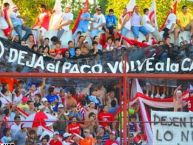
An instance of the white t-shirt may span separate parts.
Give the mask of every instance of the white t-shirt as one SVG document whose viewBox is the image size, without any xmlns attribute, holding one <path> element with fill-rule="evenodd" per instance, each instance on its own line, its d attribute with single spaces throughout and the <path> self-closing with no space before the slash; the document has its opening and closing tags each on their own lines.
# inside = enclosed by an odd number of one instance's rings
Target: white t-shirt
<svg viewBox="0 0 193 145">
<path fill-rule="evenodd" d="M 129 20 L 125 23 L 124 28 L 128 29 L 126 30 L 131 30 L 131 18 L 129 18 Z M 123 23 L 127 16 L 126 14 L 124 17 L 122 15 L 121 19 L 122 23 Z"/>
<path fill-rule="evenodd" d="M 5 19 L 3 18 L 5 17 L 0 16 L 0 29 L 3 29 L 1 30 L 6 29 L 8 28 L 8 25 Z"/>
<path fill-rule="evenodd" d="M 151 21 L 150 20 L 148 16 L 146 15 L 144 15 L 142 19 L 143 26 L 150 32 L 154 32 L 155 30 L 155 29 L 151 24 L 147 23 Z"/>
<path fill-rule="evenodd" d="M 70 20 L 72 21 L 73 19 L 73 14 L 69 12 L 70 13 L 63 13 L 62 18 L 63 16 L 63 21 L 64 23 Z M 65 31 L 69 31 L 70 30 L 69 26 L 70 28 L 70 25 L 65 25 L 67 26 L 63 26 L 63 28 Z"/>
<path fill-rule="evenodd" d="M 93 19 L 94 19 L 93 26 L 95 28 L 96 28 L 100 25 L 107 22 L 106 21 L 104 14 L 103 16 L 103 14 L 97 15 L 99 14 L 94 14 Z M 102 30 L 102 27 L 100 27 L 99 30 Z"/>
<path fill-rule="evenodd" d="M 176 24 L 176 20 L 177 18 L 175 14 L 173 13 L 169 14 L 169 15 L 166 22 L 166 28 L 171 29 L 172 25 L 175 24 Z"/>
</svg>

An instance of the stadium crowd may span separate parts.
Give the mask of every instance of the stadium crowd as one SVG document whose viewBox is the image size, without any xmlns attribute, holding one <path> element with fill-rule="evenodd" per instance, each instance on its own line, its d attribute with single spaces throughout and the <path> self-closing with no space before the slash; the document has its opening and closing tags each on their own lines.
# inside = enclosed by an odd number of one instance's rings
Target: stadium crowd
<svg viewBox="0 0 193 145">
<path fill-rule="evenodd" d="M 172 8 L 163 28 L 163 35 L 161 36 L 153 19 L 150 21 L 149 14 L 149 9 L 145 8 L 143 17 L 139 12 L 139 7 L 135 5 L 133 12 L 128 12 L 126 7 L 124 10 L 119 20 L 114 14 L 114 10 L 110 9 L 108 14 L 104 15 L 100 6 L 97 6 L 95 14 L 92 17 L 86 6 L 83 9 L 78 21 L 75 21 L 77 27 L 73 27 L 74 31 L 72 36 L 67 35 L 67 32 L 71 32 L 71 26 L 74 21 L 73 15 L 71 12 L 71 5 L 67 4 L 60 18 L 54 17 L 55 11 L 49 12 L 43 3 L 40 7 L 40 13 L 35 24 L 32 28 L 27 27 L 18 12 L 18 7 L 14 6 L 10 7 L 9 3 L 4 3 L 1 13 L 0 19 L 1 23 L 0 28 L 9 39 L 24 46 L 26 46 L 30 49 L 43 55 L 51 57 L 55 59 L 88 57 L 90 55 L 100 54 L 107 51 L 118 50 L 124 46 L 128 49 L 139 45 L 135 44 L 138 42 L 140 33 L 142 33 L 146 38 L 143 42 L 145 46 L 156 44 L 161 45 L 164 43 L 170 44 L 170 34 L 174 33 L 174 45 L 179 45 L 179 34 L 189 30 L 190 38 L 184 42 L 188 44 L 192 43 L 193 35 L 193 21 L 192 14 L 188 13 L 188 6 L 183 6 L 181 10 L 178 14 L 174 13 Z M 52 30 L 57 30 L 57 35 L 50 38 L 46 37 L 46 32 Z M 133 34 L 136 43 L 129 43 L 125 37 L 127 38 L 129 33 Z M 69 39 L 66 46 L 62 46 L 63 39 Z M 38 31 L 38 35 L 36 38 L 33 34 Z M 66 34 L 66 37 L 61 37 Z M 119 22 L 120 26 L 117 26 Z"/>
<path fill-rule="evenodd" d="M 123 127 L 123 116 L 120 111 L 121 97 L 117 88 L 117 84 L 88 84 L 84 82 L 82 87 L 63 87 L 62 85 L 54 86 L 45 79 L 35 82 L 27 80 L 13 80 L 7 77 L 4 81 L 1 77 L 0 90 L 1 119 L 0 126 L 0 137 L 2 143 L 15 143 L 18 145 L 60 145 L 118 145 L 122 143 Z M 120 28 L 118 28 L 118 22 L 113 9 L 110 9 L 108 14 L 104 15 L 101 8 L 97 6 L 95 15 L 92 17 L 87 8 L 84 8 L 77 27 L 67 47 L 62 46 L 62 35 L 71 30 L 70 26 L 73 22 L 73 15 L 71 12 L 71 5 L 67 4 L 58 25 L 54 25 L 57 35 L 50 38 L 46 37 L 46 33 L 49 29 L 49 22 L 52 18 L 44 3 L 40 7 L 40 13 L 36 22 L 33 28 L 26 27 L 22 18 L 18 13 L 18 9 L 16 6 L 10 7 L 9 3 L 4 3 L 3 8 L 0 12 L 0 28 L 11 42 L 17 43 L 45 56 L 57 59 L 72 59 L 88 57 L 91 55 L 99 55 L 105 52 L 118 51 L 123 48 L 130 49 L 136 47 L 135 44 L 131 44 L 125 39 L 130 31 L 134 34 L 135 43 L 138 40 L 140 31 L 147 39 L 143 41 L 144 45 L 163 46 L 164 51 L 157 49 L 153 52 L 159 54 L 159 58 L 162 62 L 168 57 L 173 58 L 173 61 L 177 61 L 179 50 L 174 50 L 177 46 L 179 34 L 184 31 L 190 31 L 190 40 L 179 44 L 184 47 L 188 44 L 193 45 L 193 15 L 188 13 L 187 6 L 183 6 L 180 13 L 176 15 L 171 11 L 165 24 L 163 38 L 160 34 L 154 23 L 150 21 L 148 16 L 149 10 L 145 7 L 143 17 L 139 12 L 139 7 L 135 6 L 133 12 L 127 12 L 126 7 L 120 19 Z M 177 82 L 173 81 L 152 81 L 147 81 L 144 89 L 147 96 L 154 98 L 165 98 L 171 96 L 174 92 L 176 107 L 173 111 L 182 111 L 185 106 L 189 109 L 186 102 L 193 103 L 191 99 L 180 100 L 181 91 L 178 89 L 174 91 L 177 86 Z M 128 110 L 131 115 L 129 125 L 130 143 L 133 145 L 147 145 L 146 138 L 143 132 L 143 126 L 135 121 L 140 120 L 139 107 L 137 103 Z M 57 117 L 57 121 L 46 124 L 47 128 L 43 129 L 40 127 L 24 127 L 30 122 L 24 122 L 26 115 L 29 116 L 38 112 L 43 112 Z M 189 47 L 187 52 L 184 53 L 188 56 L 193 58 L 192 47 Z M 170 41 L 170 34 L 174 32 L 174 45 Z M 34 37 L 33 31 L 39 31 L 38 39 Z M 12 80 L 13 84 L 9 86 L 8 80 Z M 154 37 L 150 43 L 150 35 Z M 21 33 L 25 30 L 25 36 Z M 7 12 L 11 9 L 11 13 Z"/>
</svg>

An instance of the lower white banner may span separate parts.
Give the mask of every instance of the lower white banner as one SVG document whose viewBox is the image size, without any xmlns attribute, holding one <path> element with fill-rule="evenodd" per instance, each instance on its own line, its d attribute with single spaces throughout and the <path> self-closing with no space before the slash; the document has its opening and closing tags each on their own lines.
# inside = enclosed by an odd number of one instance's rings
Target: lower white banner
<svg viewBox="0 0 193 145">
<path fill-rule="evenodd" d="M 193 113 L 189 112 L 171 112 L 157 111 L 153 111 L 151 112 L 151 116 L 153 135 L 153 145 L 193 145 Z"/>
</svg>

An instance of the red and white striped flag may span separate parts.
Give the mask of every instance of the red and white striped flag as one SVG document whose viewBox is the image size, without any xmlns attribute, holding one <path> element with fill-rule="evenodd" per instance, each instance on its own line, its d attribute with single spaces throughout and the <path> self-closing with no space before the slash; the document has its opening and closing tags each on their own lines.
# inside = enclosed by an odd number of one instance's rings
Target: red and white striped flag
<svg viewBox="0 0 193 145">
<path fill-rule="evenodd" d="M 153 0 L 151 5 L 149 9 L 149 15 L 148 16 L 151 22 L 153 22 L 153 24 L 154 24 L 156 28 L 158 28 L 157 21 L 156 8 L 156 4 L 155 0 Z"/>
<path fill-rule="evenodd" d="M 127 8 L 127 12 L 133 12 L 133 10 L 136 5 L 136 0 L 130 0 L 126 7 Z"/>
<path fill-rule="evenodd" d="M 84 119 L 86 113 L 88 110 L 88 108 L 84 106 L 81 106 L 83 105 L 79 102 L 77 105 L 77 108 L 82 115 Z"/>
</svg>

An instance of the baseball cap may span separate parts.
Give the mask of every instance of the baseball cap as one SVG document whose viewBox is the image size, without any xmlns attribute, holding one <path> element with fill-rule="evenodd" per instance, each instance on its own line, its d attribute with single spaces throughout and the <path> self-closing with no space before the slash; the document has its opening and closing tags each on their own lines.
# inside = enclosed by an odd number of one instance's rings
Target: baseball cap
<svg viewBox="0 0 193 145">
<path fill-rule="evenodd" d="M 63 134 L 63 137 L 66 138 L 71 136 L 72 134 L 66 132 L 66 133 Z"/>
<path fill-rule="evenodd" d="M 56 131 L 55 130 L 54 135 L 59 135 L 59 133 L 60 132 Z"/>
<path fill-rule="evenodd" d="M 42 98 L 42 100 L 40 101 L 44 102 L 48 101 L 47 98 Z"/>
<path fill-rule="evenodd" d="M 64 105 L 63 104 L 59 104 L 58 107 L 59 108 L 64 108 Z"/>
<path fill-rule="evenodd" d="M 23 96 L 22 101 L 23 103 L 27 103 L 28 99 L 26 96 Z"/>
</svg>

